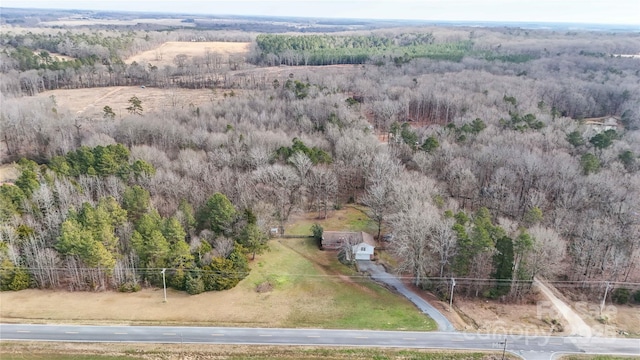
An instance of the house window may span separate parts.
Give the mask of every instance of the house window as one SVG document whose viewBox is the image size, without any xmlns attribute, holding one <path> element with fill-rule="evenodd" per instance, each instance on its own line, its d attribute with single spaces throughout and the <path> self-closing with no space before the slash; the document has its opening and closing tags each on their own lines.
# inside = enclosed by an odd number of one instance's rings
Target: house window
<svg viewBox="0 0 640 360">
<path fill-rule="evenodd" d="M 362 247 L 361 246 L 360 251 L 364 251 L 362 252 L 366 251 L 366 247 Z"/>
</svg>

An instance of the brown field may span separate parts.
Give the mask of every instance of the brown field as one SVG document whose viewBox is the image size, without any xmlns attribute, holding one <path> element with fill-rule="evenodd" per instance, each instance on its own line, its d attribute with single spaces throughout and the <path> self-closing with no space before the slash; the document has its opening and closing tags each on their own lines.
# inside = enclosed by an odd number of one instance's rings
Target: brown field
<svg viewBox="0 0 640 360">
<path fill-rule="evenodd" d="M 4 183 L 13 183 L 17 179 L 19 175 L 19 171 L 15 163 L 13 164 L 6 164 L 0 165 L 0 185 Z"/>
<path fill-rule="evenodd" d="M 77 115 L 85 117 L 102 117 L 104 106 L 110 106 L 119 118 L 128 114 L 126 109 L 129 105 L 128 101 L 132 96 L 136 96 L 141 100 L 144 112 L 160 111 L 175 108 L 185 108 L 191 104 L 198 106 L 224 98 L 224 90 L 170 88 L 168 89 L 132 86 L 110 87 L 83 89 L 63 89 L 48 91 L 38 94 L 36 98 L 48 99 L 53 95 L 60 110 L 65 110 Z M 7 101 L 20 101 L 16 99 Z M 237 94 L 239 90 L 233 90 Z"/>
<path fill-rule="evenodd" d="M 467 324 L 465 330 L 470 331 L 535 335 L 569 335 L 567 330 L 557 329 L 552 331 L 550 321 L 554 319 L 562 324 L 564 328 L 567 328 L 566 322 L 560 315 L 554 316 L 545 313 L 545 316 L 539 316 L 538 306 L 534 303 L 514 304 L 506 304 L 494 301 L 479 299 L 468 299 L 456 298 L 454 301 L 457 312 L 465 319 Z"/>
<path fill-rule="evenodd" d="M 148 324 L 173 324 L 235 326 L 278 327 L 342 328 L 432 331 L 435 327 L 433 320 L 419 313 L 409 301 L 363 278 L 338 262 L 335 252 L 320 251 L 310 239 L 283 239 L 270 241 L 270 251 L 251 262 L 252 272 L 233 289 L 216 292 L 209 292 L 191 296 L 183 292 L 168 290 L 167 294 L 168 302 L 163 302 L 163 289 L 145 289 L 136 293 L 100 292 L 73 292 L 29 289 L 17 292 L 0 292 L 0 317 L 3 322 L 107 324 L 131 325 Z M 256 292 L 258 285 L 269 283 L 273 289 L 266 292 Z M 380 307 L 381 302 L 387 305 Z"/>
<path fill-rule="evenodd" d="M 163 303 L 163 289 L 145 289 L 136 293 L 100 292 L 75 292 L 44 290 L 25 290 L 17 292 L 0 292 L 0 316 L 4 321 L 19 322 L 37 322 L 58 321 L 74 323 L 138 324 L 206 324 L 271 327 L 286 326 L 289 315 L 296 310 L 306 312 L 316 307 L 318 302 L 313 300 L 314 294 L 309 289 L 295 288 L 258 294 L 255 290 L 256 283 L 263 282 L 266 275 L 258 267 L 262 267 L 262 262 L 259 258 L 253 263 L 254 269 L 250 276 L 233 289 L 219 292 L 209 292 L 191 296 L 183 292 L 167 289 L 168 302 Z M 273 263 L 275 258 L 295 256 L 292 251 L 273 241 L 269 255 Z"/>
<path fill-rule="evenodd" d="M 114 292 L 78 293 L 62 291 L 38 290 L 25 290 L 18 292 L 5 292 L 0 295 L 0 313 L 3 321 L 20 322 L 43 322 L 56 321 L 68 323 L 133 324 L 207 324 L 232 325 L 277 326 L 288 315 L 282 299 L 275 299 L 271 296 L 271 301 L 283 306 L 267 306 L 275 311 L 260 320 L 259 315 L 265 315 L 261 308 L 267 304 L 257 299 L 260 294 L 242 289 L 220 292 L 211 292 L 193 296 L 168 289 L 167 294 L 168 302 L 164 304 L 162 289 L 145 289 L 139 292 L 130 294 Z M 225 304 L 225 306 L 216 306 L 216 304 Z"/>
<path fill-rule="evenodd" d="M 600 315 L 600 304 L 594 303 L 579 302 L 572 306 L 585 322 L 592 328 L 595 333 L 610 336 L 617 336 L 621 335 L 625 336 L 640 337 L 640 306 L 636 305 L 615 305 L 607 304 L 604 309 L 602 315 Z"/>
<path fill-rule="evenodd" d="M 245 42 L 166 42 L 157 48 L 140 53 L 127 59 L 125 63 L 131 63 L 134 61 L 141 64 L 151 64 L 161 68 L 167 65 L 174 65 L 174 58 L 179 54 L 185 54 L 190 58 L 198 56 L 204 56 L 207 51 L 221 55 L 225 61 L 232 55 L 244 56 L 248 54 L 251 43 Z"/>
<path fill-rule="evenodd" d="M 145 359 L 150 360 L 178 360 L 231 359 L 235 360 L 254 359 L 271 359 L 278 360 L 282 359 L 309 360 L 319 359 L 332 360 L 368 360 L 373 358 L 402 360 L 409 359 L 453 360 L 491 360 L 500 359 L 500 352 L 480 351 L 471 352 L 459 350 L 417 349 L 385 348 L 341 347 L 242 345 L 182 344 L 104 343 L 56 343 L 34 342 L 5 342 L 0 348 L 0 358 L 4 359 L 61 360 L 79 359 L 86 360 L 92 359 L 103 360 Z M 508 353 L 505 358 L 510 359 L 518 358 Z"/>
<path fill-rule="evenodd" d="M 63 54 L 52 52 L 45 50 L 36 50 L 38 51 L 34 51 L 34 54 L 38 55 L 43 51 L 47 51 L 52 59 L 59 61 L 68 61 L 75 60 L 75 58 L 70 56 L 63 55 Z"/>
</svg>

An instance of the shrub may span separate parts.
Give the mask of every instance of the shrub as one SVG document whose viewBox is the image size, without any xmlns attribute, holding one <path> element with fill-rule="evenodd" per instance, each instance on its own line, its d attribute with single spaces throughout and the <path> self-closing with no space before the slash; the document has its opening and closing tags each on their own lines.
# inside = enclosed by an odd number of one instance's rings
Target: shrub
<svg viewBox="0 0 640 360">
<path fill-rule="evenodd" d="M 16 291 L 27 289 L 30 285 L 30 277 L 28 272 L 24 269 L 14 266 L 8 259 L 4 259 L 0 265 L 0 291 L 9 291 L 7 290 Z"/>
<path fill-rule="evenodd" d="M 640 304 L 640 290 L 636 290 L 638 291 L 635 291 L 633 295 L 633 299 L 635 303 Z"/>
<path fill-rule="evenodd" d="M 323 227 L 318 224 L 313 224 L 311 228 L 312 234 L 312 235 L 314 239 L 318 245 L 319 246 L 321 245 L 323 234 Z"/>
<path fill-rule="evenodd" d="M 612 299 L 614 303 L 619 304 L 626 304 L 630 301 L 631 297 L 631 293 L 629 289 L 625 288 L 618 288 L 613 291 L 612 295 Z"/>
<path fill-rule="evenodd" d="M 139 284 L 131 282 L 125 282 L 118 287 L 118 291 L 121 292 L 129 293 L 133 292 L 137 292 L 141 290 L 141 286 Z"/>
<path fill-rule="evenodd" d="M 176 271 L 171 274 L 170 274 L 168 282 L 169 282 L 169 286 L 177 290 L 185 290 L 185 277 L 186 279 L 185 273 L 183 269 L 177 269 Z"/>
<path fill-rule="evenodd" d="M 9 289 L 13 291 L 17 291 L 29 288 L 30 282 L 30 277 L 28 273 L 23 269 L 19 268 L 14 272 L 14 276 L 10 285 L 9 284 Z"/>
<path fill-rule="evenodd" d="M 205 287 L 203 279 L 199 276 L 195 276 L 187 275 L 185 281 L 185 289 L 187 293 L 191 295 L 195 295 L 201 293 L 205 291 Z"/>
</svg>

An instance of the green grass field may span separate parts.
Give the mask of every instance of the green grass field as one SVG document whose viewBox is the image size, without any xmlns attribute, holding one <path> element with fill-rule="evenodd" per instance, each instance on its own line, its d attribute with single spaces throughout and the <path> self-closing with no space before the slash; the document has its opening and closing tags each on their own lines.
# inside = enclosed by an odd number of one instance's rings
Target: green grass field
<svg viewBox="0 0 640 360">
<path fill-rule="evenodd" d="M 309 237 L 275 239 L 271 241 L 271 251 L 264 256 L 253 269 L 244 285 L 254 287 L 263 282 L 268 281 L 273 285 L 275 291 L 284 291 L 305 299 L 291 304 L 292 309 L 286 322 L 286 326 L 301 327 L 344 328 L 394 330 L 416 330 L 431 331 L 437 328 L 433 320 L 420 312 L 412 303 L 358 273 L 355 269 L 339 262 L 335 252 L 320 251 L 316 243 Z M 376 224 L 370 220 L 362 208 L 352 206 L 348 206 L 341 210 L 335 212 L 326 220 L 315 220 L 313 214 L 308 214 L 292 223 L 288 233 L 292 234 L 311 235 L 310 227 L 315 223 L 319 223 L 324 229 L 335 230 L 372 231 Z"/>
<path fill-rule="evenodd" d="M 282 292 L 292 299 L 299 299 L 288 304 L 291 310 L 284 325 L 292 327 L 311 327 L 398 330 L 435 330 L 436 326 L 434 321 L 417 310 L 414 305 L 404 298 L 393 293 L 358 273 L 352 268 L 340 263 L 335 253 L 319 251 L 312 238 L 292 238 L 271 242 L 271 251 L 255 266 L 250 275 L 241 285 L 253 288 L 267 280 L 272 284 L 274 293 Z"/>
<path fill-rule="evenodd" d="M 377 235 L 377 227 L 374 221 L 369 218 L 364 207 L 355 205 L 346 205 L 341 210 L 331 211 L 327 219 L 319 218 L 317 213 L 307 213 L 300 217 L 293 220 L 290 224 L 286 226 L 286 234 L 290 235 L 311 236 L 311 226 L 316 223 L 323 227 L 324 230 L 339 231 L 364 231 L 374 235 Z"/>
</svg>

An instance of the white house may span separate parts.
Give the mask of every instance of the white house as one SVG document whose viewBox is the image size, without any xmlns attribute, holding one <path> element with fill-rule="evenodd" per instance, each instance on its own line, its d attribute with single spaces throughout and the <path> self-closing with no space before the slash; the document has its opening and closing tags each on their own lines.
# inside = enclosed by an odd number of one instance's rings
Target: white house
<svg viewBox="0 0 640 360">
<path fill-rule="evenodd" d="M 352 251 L 355 260 L 372 260 L 374 252 L 375 247 L 374 246 L 363 241 L 363 242 L 360 243 L 352 246 Z"/>
<path fill-rule="evenodd" d="M 614 116 L 604 116 L 606 117 L 584 119 L 582 123 L 586 126 L 586 130 L 584 136 L 590 137 L 608 130 L 617 130 L 620 126 L 620 117 Z"/>
<path fill-rule="evenodd" d="M 325 231 L 323 235 L 321 247 L 324 250 L 336 250 L 343 251 L 347 260 L 372 260 L 376 243 L 372 235 L 365 232 L 351 232 L 329 231 Z"/>
</svg>

